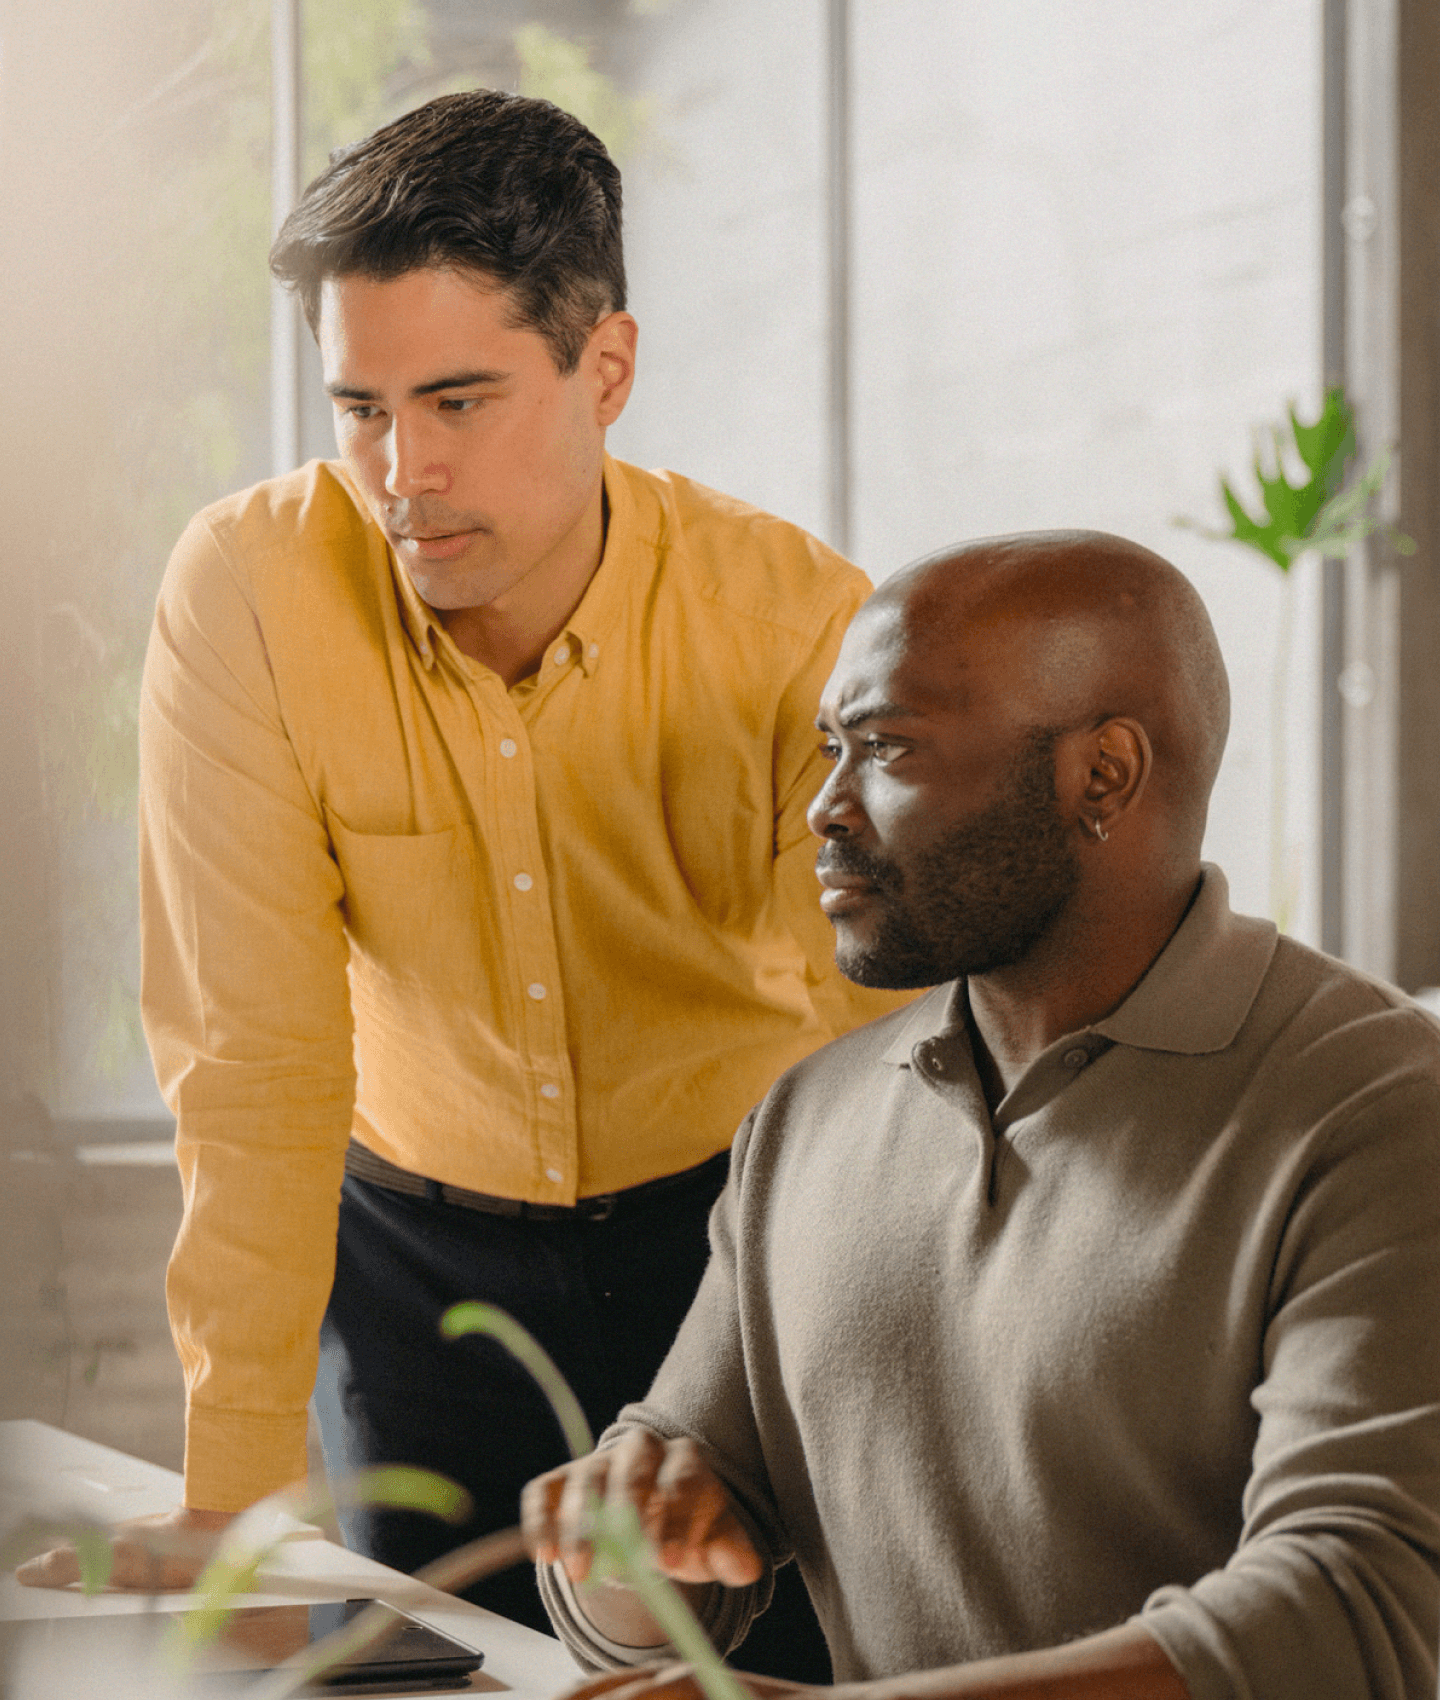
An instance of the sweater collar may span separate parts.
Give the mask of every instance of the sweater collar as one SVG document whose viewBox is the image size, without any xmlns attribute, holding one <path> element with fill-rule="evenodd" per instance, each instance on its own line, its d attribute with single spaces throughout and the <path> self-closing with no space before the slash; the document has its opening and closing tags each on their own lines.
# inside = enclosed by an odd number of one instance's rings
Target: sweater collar
<svg viewBox="0 0 1440 1700">
<path fill-rule="evenodd" d="M 1221 1051 L 1233 1041 L 1253 1005 L 1277 947 L 1278 937 L 1274 923 L 1234 914 L 1229 907 L 1228 884 L 1219 867 L 1205 863 L 1196 895 L 1179 927 L 1144 976 L 1115 1010 L 1079 1033 L 1058 1038 L 1054 1046 L 1067 1047 L 1088 1035 L 1135 1048 L 1195 1055 Z M 968 996 L 964 980 L 936 987 L 910 1007 L 907 1018 L 884 1055 L 887 1062 L 909 1067 L 917 1044 L 968 1028 Z"/>
</svg>

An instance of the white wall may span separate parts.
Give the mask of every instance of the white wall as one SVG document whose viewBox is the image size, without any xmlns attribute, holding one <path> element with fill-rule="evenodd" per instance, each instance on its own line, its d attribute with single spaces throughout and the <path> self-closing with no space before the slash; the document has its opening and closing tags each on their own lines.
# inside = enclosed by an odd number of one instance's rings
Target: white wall
<svg viewBox="0 0 1440 1700">
<path fill-rule="evenodd" d="M 625 166 L 627 263 L 632 308 L 641 324 L 639 385 L 611 443 L 617 453 L 645 464 L 670 466 L 821 531 L 825 509 L 825 183 L 822 154 L 825 34 L 823 5 L 749 1 L 683 0 L 653 22 L 635 81 L 655 102 L 660 145 Z"/>
<path fill-rule="evenodd" d="M 854 556 L 877 579 L 917 555 L 966 536 L 1058 525 L 1089 525 L 1128 535 L 1164 553 L 1192 577 L 1210 606 L 1233 679 L 1235 718 L 1206 850 L 1226 867 L 1239 907 L 1272 912 L 1273 690 L 1283 595 L 1280 574 L 1255 555 L 1174 529 L 1176 513 L 1218 521 L 1217 470 L 1245 475 L 1254 423 L 1278 418 L 1287 398 L 1312 412 L 1318 398 L 1319 0 L 1190 0 L 1181 8 L 1122 0 L 1003 0 L 987 6 L 855 0 Z M 680 469 L 823 530 L 823 5 L 682 0 L 656 22 L 642 73 L 677 162 L 634 161 L 627 172 L 630 261 L 644 354 L 640 387 L 614 442 L 619 453 Z M 1285 829 L 1279 902 L 1299 936 L 1316 938 L 1316 578 L 1305 564 L 1297 570 L 1283 728 Z"/>
</svg>

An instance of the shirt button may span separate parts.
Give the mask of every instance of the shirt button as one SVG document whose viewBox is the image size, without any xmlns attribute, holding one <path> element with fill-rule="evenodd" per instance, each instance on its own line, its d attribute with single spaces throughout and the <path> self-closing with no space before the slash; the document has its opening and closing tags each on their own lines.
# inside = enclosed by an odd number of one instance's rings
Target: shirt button
<svg viewBox="0 0 1440 1700">
<path fill-rule="evenodd" d="M 518 746 L 513 739 L 506 738 L 501 741 L 499 747 L 501 755 L 506 758 L 512 758 L 516 755 Z"/>
<path fill-rule="evenodd" d="M 553 1183 L 558 1184 L 564 1179 L 562 1172 L 552 1167 L 546 1169 L 545 1173 L 546 1179 Z"/>
<path fill-rule="evenodd" d="M 599 647 L 598 643 L 591 643 L 588 647 L 587 654 L 592 659 L 597 658 L 599 653 Z"/>
<path fill-rule="evenodd" d="M 1078 1069 L 1086 1065 L 1090 1059 L 1088 1051 L 1077 1046 L 1066 1052 L 1062 1059 L 1065 1066 L 1074 1069 Z"/>
<path fill-rule="evenodd" d="M 561 1090 L 558 1084 L 548 1082 L 541 1085 L 540 1090 L 542 1097 L 552 1100 L 560 1098 Z"/>
<path fill-rule="evenodd" d="M 521 872 L 514 876 L 513 883 L 516 889 L 522 892 L 526 892 L 532 889 L 534 881 L 528 873 Z"/>
<path fill-rule="evenodd" d="M 557 666 L 565 664 L 570 658 L 570 651 L 568 646 L 563 645 L 554 652 L 553 661 Z"/>
<path fill-rule="evenodd" d="M 529 984 L 527 991 L 530 998 L 535 1001 L 542 1001 L 547 995 L 546 987 L 542 984 L 537 982 Z"/>
</svg>

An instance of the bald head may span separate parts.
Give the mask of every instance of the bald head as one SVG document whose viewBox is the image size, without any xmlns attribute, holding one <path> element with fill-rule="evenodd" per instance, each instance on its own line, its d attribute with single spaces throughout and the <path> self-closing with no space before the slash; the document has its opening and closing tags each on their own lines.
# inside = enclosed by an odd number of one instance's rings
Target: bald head
<svg viewBox="0 0 1440 1700">
<path fill-rule="evenodd" d="M 886 583 L 860 610 L 846 634 L 817 716 L 832 769 L 809 811 L 810 829 L 824 841 L 816 862 L 843 972 L 867 985 L 918 986 L 965 976 L 971 983 L 971 1007 L 1056 1036 L 1114 1007 L 1171 937 L 1196 889 L 1207 804 L 1228 729 L 1228 687 L 1214 633 L 1197 593 L 1174 567 L 1138 545 L 1098 533 L 1066 532 L 987 539 L 926 559 Z"/>
<path fill-rule="evenodd" d="M 1223 660 L 1205 606 L 1189 581 L 1167 561 L 1139 545 L 1104 533 L 1058 530 L 982 539 L 922 560 L 885 582 L 858 617 L 890 624 L 910 649 L 925 659 L 927 673 L 953 690 L 959 703 L 978 689 L 1003 689 L 1019 726 L 1078 729 L 1125 717 L 1144 728 L 1154 753 L 1147 806 L 1162 811 L 1181 846 L 1198 854 L 1209 799 L 1229 728 L 1229 691 Z"/>
</svg>

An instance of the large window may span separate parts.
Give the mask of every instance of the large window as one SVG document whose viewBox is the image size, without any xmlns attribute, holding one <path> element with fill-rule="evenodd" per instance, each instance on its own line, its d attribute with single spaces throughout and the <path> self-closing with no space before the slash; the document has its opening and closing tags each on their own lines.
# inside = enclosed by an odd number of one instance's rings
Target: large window
<svg viewBox="0 0 1440 1700">
<path fill-rule="evenodd" d="M 1253 424 L 1319 401 L 1320 11 L 1310 0 L 1156 7 L 1115 0 L 1037 0 L 1022 7 L 938 7 L 913 0 L 601 0 L 476 6 L 472 0 L 303 0 L 301 74 L 306 175 L 340 142 L 443 89 L 489 82 L 553 96 L 602 129 L 625 167 L 632 304 L 642 325 L 640 383 L 612 444 L 623 456 L 676 468 L 834 535 L 877 578 L 917 554 L 969 535 L 1042 526 L 1097 525 L 1150 543 L 1192 575 L 1211 606 L 1235 683 L 1234 730 L 1209 839 L 1242 908 L 1275 913 L 1303 937 L 1317 936 L 1315 709 L 1318 601 L 1310 563 L 1285 583 L 1253 558 L 1173 528 L 1173 515 L 1215 516 L 1217 471 L 1246 472 Z M 31 1098 L 57 1119 L 160 1117 L 135 1015 L 134 698 L 150 609 L 168 549 L 190 511 L 271 469 L 269 299 L 272 7 L 264 0 L 61 0 L 45 8 L 5 0 L 3 141 L 8 199 L 3 267 L 10 355 L 5 556 L 6 878 L 4 1100 Z M 307 353 L 301 454 L 329 453 L 329 421 Z"/>
</svg>

